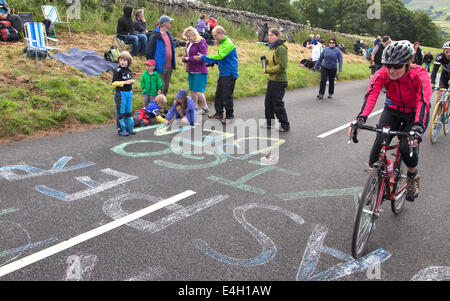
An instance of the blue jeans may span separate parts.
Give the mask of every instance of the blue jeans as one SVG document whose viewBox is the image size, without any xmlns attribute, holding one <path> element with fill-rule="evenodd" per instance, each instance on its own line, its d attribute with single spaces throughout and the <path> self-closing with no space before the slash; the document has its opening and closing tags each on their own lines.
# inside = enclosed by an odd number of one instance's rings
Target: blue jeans
<svg viewBox="0 0 450 301">
<path fill-rule="evenodd" d="M 143 34 L 139 34 L 135 35 L 119 35 L 117 36 L 127 44 L 131 44 L 132 46 L 132 50 L 131 55 L 135 56 L 137 55 L 139 51 L 145 54 L 145 49 L 147 41 L 147 37 Z"/>
</svg>

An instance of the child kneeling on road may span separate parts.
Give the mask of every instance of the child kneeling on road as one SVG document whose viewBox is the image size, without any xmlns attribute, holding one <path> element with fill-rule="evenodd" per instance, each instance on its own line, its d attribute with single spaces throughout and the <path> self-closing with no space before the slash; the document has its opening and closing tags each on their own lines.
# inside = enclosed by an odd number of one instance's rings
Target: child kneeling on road
<svg viewBox="0 0 450 301">
<path fill-rule="evenodd" d="M 166 121 L 162 115 L 165 111 L 167 101 L 166 97 L 162 94 L 156 96 L 155 100 L 153 100 L 145 107 L 136 111 L 134 117 L 134 127 L 146 126 L 153 122 L 159 123 L 163 123 Z"/>
<path fill-rule="evenodd" d="M 132 76 L 132 72 L 130 68 L 132 64 L 132 58 L 129 52 L 125 51 L 120 53 L 118 60 L 119 66 L 113 73 L 112 85 L 116 87 L 114 98 L 116 109 L 116 115 L 118 134 L 122 136 L 133 135 L 137 133 L 133 129 L 134 125 L 132 115 L 132 99 L 133 95 L 132 86 L 135 82 Z"/>
<path fill-rule="evenodd" d="M 181 88 L 176 95 L 176 100 L 166 116 L 165 124 L 167 125 L 175 114 L 176 119 L 180 119 L 182 124 L 187 124 L 194 125 L 196 120 L 196 106 L 194 102 L 191 97 L 187 96 L 187 91 Z"/>
</svg>

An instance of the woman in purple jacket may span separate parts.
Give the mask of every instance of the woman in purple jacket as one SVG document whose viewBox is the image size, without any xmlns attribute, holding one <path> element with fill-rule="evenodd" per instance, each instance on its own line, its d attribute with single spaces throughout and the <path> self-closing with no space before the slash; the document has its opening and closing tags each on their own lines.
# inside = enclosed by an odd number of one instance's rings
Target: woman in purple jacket
<svg viewBox="0 0 450 301">
<path fill-rule="evenodd" d="M 207 78 L 208 70 L 205 62 L 196 60 L 193 57 L 199 54 L 207 54 L 207 42 L 201 37 L 196 29 L 192 27 L 187 27 L 184 31 L 183 35 L 188 42 L 186 46 L 186 55 L 182 59 L 183 62 L 187 63 L 186 70 L 188 72 L 189 88 L 191 92 L 191 96 L 198 109 L 197 100 L 200 99 L 202 103 L 202 115 L 208 114 L 209 110 L 204 93 L 206 89 Z"/>
</svg>

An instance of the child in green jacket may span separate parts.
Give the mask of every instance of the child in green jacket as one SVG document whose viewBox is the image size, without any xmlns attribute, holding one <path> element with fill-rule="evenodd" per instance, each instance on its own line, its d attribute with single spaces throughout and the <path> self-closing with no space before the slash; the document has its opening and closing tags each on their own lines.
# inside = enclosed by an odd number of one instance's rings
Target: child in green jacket
<svg viewBox="0 0 450 301">
<path fill-rule="evenodd" d="M 145 64 L 146 66 L 146 70 L 143 74 L 140 81 L 141 83 L 141 87 L 143 91 L 144 99 L 144 106 L 148 106 L 151 101 L 155 100 L 155 97 L 161 92 L 162 88 L 162 81 L 160 76 L 155 70 L 156 64 L 153 59 L 149 59 Z"/>
</svg>

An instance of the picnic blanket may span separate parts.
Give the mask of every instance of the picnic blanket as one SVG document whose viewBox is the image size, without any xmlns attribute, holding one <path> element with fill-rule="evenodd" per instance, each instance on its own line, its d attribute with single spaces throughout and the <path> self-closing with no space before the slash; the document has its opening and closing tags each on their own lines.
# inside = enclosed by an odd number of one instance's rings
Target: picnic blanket
<svg viewBox="0 0 450 301">
<path fill-rule="evenodd" d="M 55 59 L 56 59 L 65 64 L 71 65 L 78 69 L 82 72 L 90 76 L 96 76 L 104 72 L 113 70 L 118 67 L 118 64 L 107 61 L 102 57 L 94 50 L 79 50 L 75 48 L 69 49 L 69 53 L 60 52 L 49 57 Z"/>
</svg>

